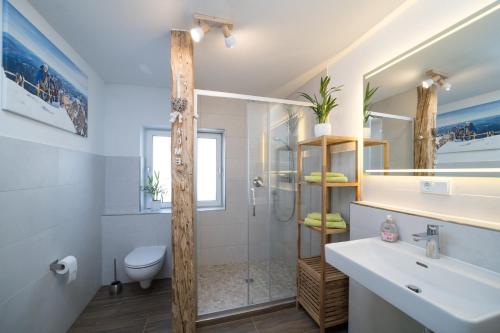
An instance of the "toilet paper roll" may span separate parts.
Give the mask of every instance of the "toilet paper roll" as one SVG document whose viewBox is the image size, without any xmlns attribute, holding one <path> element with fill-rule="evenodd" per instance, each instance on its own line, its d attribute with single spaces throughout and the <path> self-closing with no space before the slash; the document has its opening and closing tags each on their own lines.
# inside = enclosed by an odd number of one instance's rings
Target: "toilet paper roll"
<svg viewBox="0 0 500 333">
<path fill-rule="evenodd" d="M 68 284 L 75 280 L 77 276 L 77 259 L 73 256 L 68 256 L 58 261 L 60 262 L 57 263 L 64 265 L 62 269 L 56 270 L 56 273 L 62 275 L 68 273 L 67 281 L 67 285 Z"/>
</svg>

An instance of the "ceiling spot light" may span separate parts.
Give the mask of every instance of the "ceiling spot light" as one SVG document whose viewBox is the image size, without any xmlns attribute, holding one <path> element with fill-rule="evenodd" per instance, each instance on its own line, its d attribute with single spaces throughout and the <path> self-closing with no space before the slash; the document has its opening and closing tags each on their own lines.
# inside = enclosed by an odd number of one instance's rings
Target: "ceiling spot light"
<svg viewBox="0 0 500 333">
<path fill-rule="evenodd" d="M 201 41 L 206 33 L 210 30 L 210 27 L 207 25 L 203 23 L 200 23 L 199 25 L 195 27 L 190 30 L 191 38 L 192 36 L 193 41 L 197 43 Z"/>
<path fill-rule="evenodd" d="M 227 48 L 233 48 L 236 44 L 236 38 L 232 35 L 232 31 L 234 26 L 232 21 L 225 19 L 217 17 L 200 14 L 194 14 L 193 17 L 197 25 L 190 30 L 191 36 L 194 42 L 199 42 L 210 29 L 215 28 L 221 29 L 225 38 L 225 44 Z"/>
<path fill-rule="evenodd" d="M 227 48 L 234 48 L 234 47 L 236 44 L 236 38 L 232 35 L 231 31 L 228 26 L 229 25 L 223 25 L 222 27 L 222 31 L 225 38 L 225 44 Z"/>
<path fill-rule="evenodd" d="M 423 81 L 422 82 L 422 87 L 426 89 L 432 86 L 434 83 L 433 79 L 428 79 Z"/>
<path fill-rule="evenodd" d="M 450 91 L 452 86 L 450 82 L 448 82 L 448 76 L 442 73 L 437 72 L 431 69 L 427 71 L 426 71 L 425 75 L 429 78 L 423 81 L 422 82 L 422 87 L 426 89 L 432 87 L 430 86 L 435 85 L 444 89 L 447 91 Z"/>
</svg>

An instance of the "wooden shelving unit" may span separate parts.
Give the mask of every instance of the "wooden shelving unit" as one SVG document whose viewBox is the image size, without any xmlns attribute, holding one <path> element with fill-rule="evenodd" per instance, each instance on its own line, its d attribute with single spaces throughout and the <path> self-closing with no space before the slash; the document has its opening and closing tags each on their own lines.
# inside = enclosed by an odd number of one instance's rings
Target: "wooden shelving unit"
<svg viewBox="0 0 500 333">
<path fill-rule="evenodd" d="M 347 229 L 332 229 L 326 228 L 326 215 L 330 210 L 331 190 L 338 187 L 351 188 L 355 189 L 355 201 L 360 200 L 360 171 L 358 167 L 358 141 L 356 137 L 324 136 L 298 142 L 297 177 L 297 191 L 296 210 L 298 218 L 297 225 L 297 306 L 302 306 L 316 322 L 320 327 L 320 332 L 324 333 L 326 328 L 338 325 L 348 321 L 348 278 L 344 274 L 325 262 L 325 245 L 330 241 L 331 235 L 336 234 L 347 233 Z M 356 179 L 346 183 L 327 183 L 326 178 L 326 173 L 331 170 L 331 146 L 348 143 L 353 144 L 355 157 L 354 167 Z M 301 207 L 302 186 L 321 186 L 321 210 L 322 220 L 321 227 L 312 227 L 304 225 L 302 218 Z M 318 146 L 321 150 L 321 182 L 309 182 L 303 181 L 302 166 L 302 154 L 304 146 Z M 321 247 L 320 256 L 304 258 L 301 255 L 301 226 L 303 226 L 321 234 Z"/>
<path fill-rule="evenodd" d="M 333 183 L 328 183 L 327 181 L 326 186 L 329 187 L 355 187 L 359 186 L 359 183 L 357 182 Z M 314 186 L 320 186 L 323 184 L 320 182 L 310 182 L 304 181 L 303 184 L 306 184 Z"/>
<path fill-rule="evenodd" d="M 327 227 L 326 232 L 328 235 L 335 234 L 340 234 L 345 233 L 349 230 L 345 229 L 342 229 L 328 228 Z M 309 226 L 304 224 L 304 220 L 298 220 L 298 224 L 303 225 L 306 227 L 315 231 L 321 232 L 322 231 L 321 227 L 317 227 Z"/>
<path fill-rule="evenodd" d="M 388 169 L 389 167 L 389 142 L 386 140 L 378 139 L 364 138 L 364 147 L 382 146 L 383 148 L 384 162 L 384 169 Z"/>
</svg>

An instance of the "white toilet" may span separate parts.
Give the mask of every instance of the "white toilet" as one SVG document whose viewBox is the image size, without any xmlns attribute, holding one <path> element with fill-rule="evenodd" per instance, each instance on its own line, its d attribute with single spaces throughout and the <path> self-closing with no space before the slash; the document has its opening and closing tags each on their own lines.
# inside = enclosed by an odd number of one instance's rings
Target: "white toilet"
<svg viewBox="0 0 500 333">
<path fill-rule="evenodd" d="M 166 246 L 147 246 L 143 247 L 138 247 L 131 251 L 124 259 L 125 269 L 129 278 L 134 281 L 139 281 L 141 288 L 145 289 L 149 288 L 153 279 L 160 271 L 163 265 L 166 251 Z"/>
</svg>

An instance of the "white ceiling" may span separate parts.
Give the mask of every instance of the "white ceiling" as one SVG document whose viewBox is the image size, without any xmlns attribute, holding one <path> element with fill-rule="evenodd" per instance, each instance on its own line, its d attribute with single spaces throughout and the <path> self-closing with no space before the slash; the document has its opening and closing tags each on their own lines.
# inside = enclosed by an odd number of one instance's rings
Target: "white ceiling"
<svg viewBox="0 0 500 333">
<path fill-rule="evenodd" d="M 500 41 L 499 37 L 500 27 L 500 10 L 499 10 L 471 24 L 415 54 L 369 78 L 370 85 L 379 88 L 373 99 L 374 102 L 414 89 L 426 78 L 425 73 L 429 68 L 447 75 L 452 87 L 451 91 L 447 92 L 442 89 L 438 90 L 438 100 L 441 105 L 495 91 L 500 89 Z"/>
<path fill-rule="evenodd" d="M 236 49 L 225 49 L 221 32 L 212 31 L 195 48 L 195 62 L 196 88 L 269 96 L 286 84 L 348 46 L 402 3 L 405 0 L 307 0 L 140 0 L 29 0 L 48 21 L 106 82 L 161 87 L 170 86 L 169 29 L 189 29 L 192 25 L 192 13 L 200 13 L 232 19 L 235 23 Z"/>
</svg>

